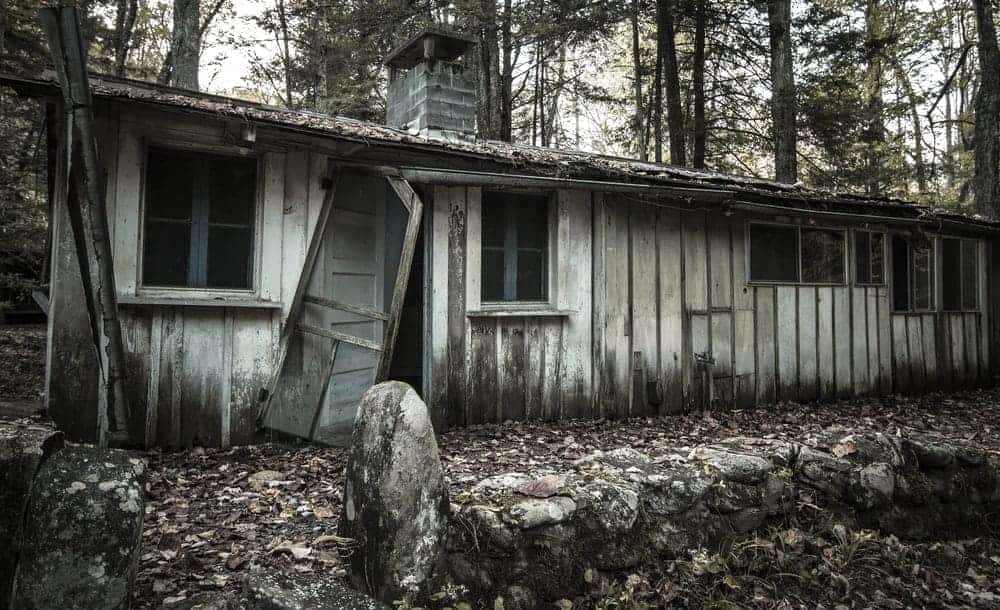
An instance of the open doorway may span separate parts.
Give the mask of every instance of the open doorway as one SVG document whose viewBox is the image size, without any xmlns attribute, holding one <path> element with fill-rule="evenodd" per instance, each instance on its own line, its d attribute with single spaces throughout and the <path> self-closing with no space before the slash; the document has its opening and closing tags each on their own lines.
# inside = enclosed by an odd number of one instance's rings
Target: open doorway
<svg viewBox="0 0 1000 610">
<path fill-rule="evenodd" d="M 424 323 L 425 233 L 425 223 L 421 223 L 410 270 L 409 278 L 400 317 L 398 334 L 389 369 L 389 379 L 407 382 L 423 397 Z M 403 243 L 402 236 L 406 228 L 407 218 L 406 213 L 387 217 L 387 245 Z M 391 253 L 386 260 L 392 260 Z M 392 294 L 390 289 L 386 294 Z"/>
</svg>

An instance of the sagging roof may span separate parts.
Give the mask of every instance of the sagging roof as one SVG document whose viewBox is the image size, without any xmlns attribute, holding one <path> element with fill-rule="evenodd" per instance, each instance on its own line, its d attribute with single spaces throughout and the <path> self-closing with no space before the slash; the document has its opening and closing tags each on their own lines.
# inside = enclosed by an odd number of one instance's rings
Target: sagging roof
<svg viewBox="0 0 1000 610">
<path fill-rule="evenodd" d="M 318 136 L 358 142 L 373 146 L 401 146 L 439 155 L 470 157 L 488 160 L 506 167 L 511 172 L 575 181 L 608 181 L 623 184 L 705 189 L 730 193 L 754 205 L 793 209 L 804 207 L 818 214 L 835 214 L 831 210 L 847 210 L 853 214 L 930 223 L 956 223 L 979 229 L 999 230 L 1000 223 L 977 215 L 924 205 L 891 197 L 876 197 L 830 191 L 751 177 L 678 167 L 664 164 L 581 151 L 563 150 L 488 140 L 463 141 L 428 138 L 377 123 L 301 110 L 291 110 L 255 102 L 105 75 L 91 74 L 92 93 L 95 97 L 201 113 L 299 131 Z M 26 95 L 45 96 L 56 95 L 58 85 L 53 72 L 37 78 L 0 74 L 0 82 Z"/>
</svg>

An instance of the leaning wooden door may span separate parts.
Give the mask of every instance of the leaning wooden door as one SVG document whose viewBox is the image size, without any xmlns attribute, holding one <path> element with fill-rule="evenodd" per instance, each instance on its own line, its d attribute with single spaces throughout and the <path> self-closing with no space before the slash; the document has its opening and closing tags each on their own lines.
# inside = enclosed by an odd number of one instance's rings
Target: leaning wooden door
<svg viewBox="0 0 1000 610">
<path fill-rule="evenodd" d="M 344 171 L 334 183 L 311 241 L 301 279 L 282 334 L 278 370 L 260 421 L 265 428 L 333 445 L 344 445 L 349 440 L 358 403 L 366 390 L 386 371 L 409 270 L 421 206 L 408 184 L 401 190 L 397 179 Z M 386 210 L 410 212 L 406 236 L 392 235 L 392 239 L 403 243 L 386 244 Z"/>
</svg>

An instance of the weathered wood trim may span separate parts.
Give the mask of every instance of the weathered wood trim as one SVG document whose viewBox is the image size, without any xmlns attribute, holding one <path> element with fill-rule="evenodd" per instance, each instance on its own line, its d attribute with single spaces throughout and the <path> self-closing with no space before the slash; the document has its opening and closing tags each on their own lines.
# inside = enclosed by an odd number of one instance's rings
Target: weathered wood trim
<svg viewBox="0 0 1000 610">
<path fill-rule="evenodd" d="M 466 346 L 472 344 L 467 341 L 466 306 L 466 294 L 467 268 L 462 262 L 468 263 L 467 234 L 467 202 L 470 196 L 481 202 L 481 190 L 458 187 L 443 189 L 443 202 L 448 206 L 447 223 L 447 247 L 449 259 L 455 262 L 447 267 L 447 335 L 448 405 L 449 419 L 456 416 L 459 421 L 469 421 L 470 404 L 466 399 L 467 375 L 466 359 L 471 355 L 466 353 Z"/>
<path fill-rule="evenodd" d="M 295 325 L 295 331 L 301 333 L 305 333 L 328 338 L 341 342 L 347 343 L 368 349 L 374 351 L 382 352 L 383 348 L 381 343 L 360 338 L 348 334 L 333 330 L 321 328 L 306 324 L 299 323 Z"/>
<path fill-rule="evenodd" d="M 163 356 L 162 345 L 163 320 L 160 310 L 154 310 L 151 320 L 149 358 L 149 380 L 147 386 L 147 391 L 145 415 L 145 427 L 144 443 L 147 448 L 154 447 L 157 443 L 158 414 L 159 410 L 160 377 L 161 361 Z"/>
</svg>

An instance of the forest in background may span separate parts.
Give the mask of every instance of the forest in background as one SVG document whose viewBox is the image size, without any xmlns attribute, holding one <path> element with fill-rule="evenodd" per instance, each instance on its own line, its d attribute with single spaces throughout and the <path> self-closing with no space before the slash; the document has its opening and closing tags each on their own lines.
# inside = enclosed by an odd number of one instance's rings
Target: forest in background
<svg viewBox="0 0 1000 610">
<path fill-rule="evenodd" d="M 992 216 L 1000 198 L 1000 60 L 991 0 L 454 0 L 78 0 L 93 71 L 237 96 L 289 107 L 383 122 L 387 73 L 381 62 L 393 47 L 426 26 L 450 28 L 474 37 L 480 44 L 466 60 L 478 76 L 480 137 L 541 146 L 576 148 L 876 196 L 891 196 Z M 45 275 L 46 225 L 45 122 L 36 104 L 0 87 L 0 301 L 19 298 Z M 0 5 L 0 72 L 36 75 L 50 63 L 37 19 L 38 0 L 4 0 Z M 241 55 L 247 68 L 238 84 L 219 91 L 211 77 L 232 53 Z"/>
</svg>

